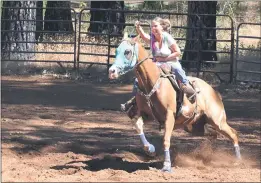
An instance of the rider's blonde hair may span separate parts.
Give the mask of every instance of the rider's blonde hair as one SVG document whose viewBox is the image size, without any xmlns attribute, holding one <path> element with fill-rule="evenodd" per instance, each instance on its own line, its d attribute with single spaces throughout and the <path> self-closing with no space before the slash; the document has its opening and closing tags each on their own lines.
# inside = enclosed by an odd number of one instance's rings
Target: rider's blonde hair
<svg viewBox="0 0 261 183">
<path fill-rule="evenodd" d="M 169 19 L 164 19 L 160 17 L 156 17 L 152 20 L 156 22 L 157 22 L 162 26 L 164 31 L 167 31 L 171 29 L 171 24 Z"/>
</svg>

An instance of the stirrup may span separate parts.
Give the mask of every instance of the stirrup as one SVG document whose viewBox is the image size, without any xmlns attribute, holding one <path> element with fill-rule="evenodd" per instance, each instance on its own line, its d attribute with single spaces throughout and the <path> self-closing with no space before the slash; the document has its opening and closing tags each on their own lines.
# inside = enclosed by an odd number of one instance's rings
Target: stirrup
<svg viewBox="0 0 261 183">
<path fill-rule="evenodd" d="M 194 101 L 194 98 L 197 93 L 195 90 L 194 94 L 193 94 L 189 97 L 188 98 L 189 101 Z"/>
<path fill-rule="evenodd" d="M 196 94 L 198 94 L 200 91 L 196 89 L 194 89 L 195 91 L 189 98 L 188 96 L 188 100 L 192 102 L 196 101 L 195 100 Z"/>
<path fill-rule="evenodd" d="M 134 105 L 135 101 L 135 97 L 133 97 L 125 103 L 123 104 L 121 104 L 121 110 L 124 112 L 126 112 Z"/>
<path fill-rule="evenodd" d="M 123 112 L 127 112 L 126 107 L 126 103 L 124 104 L 119 104 L 121 105 L 121 109 Z"/>
<path fill-rule="evenodd" d="M 187 89 L 183 90 L 189 101 L 191 101 L 193 103 L 195 100 L 195 96 L 197 93 L 192 87 L 193 91 L 191 89 Z M 190 90 L 192 91 L 187 91 Z M 189 87 L 191 87 L 190 85 Z"/>
</svg>

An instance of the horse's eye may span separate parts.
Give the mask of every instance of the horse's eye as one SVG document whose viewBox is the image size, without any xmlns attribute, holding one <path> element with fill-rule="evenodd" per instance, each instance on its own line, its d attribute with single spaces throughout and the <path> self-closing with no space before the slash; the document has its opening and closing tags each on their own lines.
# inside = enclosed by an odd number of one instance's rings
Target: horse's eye
<svg viewBox="0 0 261 183">
<path fill-rule="evenodd" d="M 132 55 L 132 51 L 130 50 L 125 50 L 124 54 L 127 59 L 130 60 Z"/>
</svg>

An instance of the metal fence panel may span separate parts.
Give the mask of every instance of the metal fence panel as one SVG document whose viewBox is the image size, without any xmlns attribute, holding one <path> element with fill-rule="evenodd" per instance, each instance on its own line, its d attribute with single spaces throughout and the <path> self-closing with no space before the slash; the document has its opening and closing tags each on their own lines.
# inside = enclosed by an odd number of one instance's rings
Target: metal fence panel
<svg viewBox="0 0 261 183">
<path fill-rule="evenodd" d="M 150 32 L 150 27 L 149 23 L 157 16 L 170 19 L 172 26 L 169 33 L 176 39 L 181 48 L 183 54 L 185 50 L 190 53 L 197 53 L 193 60 L 181 60 L 181 63 L 196 63 L 196 68 L 186 71 L 195 72 L 198 76 L 200 72 L 208 73 L 207 72 L 225 75 L 226 80 L 232 81 L 232 77 L 234 72 L 233 59 L 234 61 L 234 24 L 231 17 L 227 15 L 187 14 L 168 12 L 142 11 L 115 10 L 86 8 L 77 13 L 76 13 L 74 9 L 70 9 L 72 13 L 72 20 L 63 20 L 68 22 L 72 22 L 74 26 L 73 32 L 69 37 L 64 35 L 65 31 L 33 31 L 42 33 L 43 36 L 41 40 L 31 41 L 25 40 L 25 43 L 36 43 L 34 51 L 29 50 L 19 53 L 27 54 L 34 53 L 34 58 L 26 61 L 31 62 L 53 62 L 73 64 L 73 67 L 79 69 L 85 65 L 102 65 L 108 69 L 111 64 L 113 63 L 115 55 L 115 49 L 121 41 L 123 35 L 117 34 L 113 34 L 105 32 L 101 33 L 88 32 L 89 24 L 95 22 L 90 20 L 90 11 L 104 11 L 108 13 L 115 12 L 123 12 L 125 16 L 124 31 L 127 31 L 132 34 L 136 34 L 136 31 L 134 27 L 134 22 L 137 20 L 147 21 L 143 25 L 143 27 L 146 32 Z M 205 27 L 203 23 L 196 27 L 187 27 L 187 22 L 190 17 L 196 17 L 199 19 L 205 16 L 215 16 L 218 23 L 220 18 L 225 20 L 226 24 L 220 23 L 215 27 Z M 209 29 L 216 30 L 217 39 L 210 39 L 204 40 L 201 36 L 197 39 L 187 38 L 186 33 L 188 29 L 196 29 L 200 30 Z M 215 41 L 217 44 L 217 50 L 203 50 L 200 45 L 198 51 L 185 49 L 186 42 L 193 42 L 193 41 L 199 45 L 211 41 Z M 201 56 L 210 52 L 217 53 L 218 59 L 217 61 L 207 60 L 203 62 Z M 97 24 L 106 24 L 112 26 L 119 23 L 115 23 L 111 21 L 107 22 L 98 21 Z M 210 63 L 215 66 L 212 68 L 205 68 L 203 63 Z M 18 51 L 12 50 L 6 51 L 10 54 L 18 53 Z M 145 48 L 150 52 L 150 45 L 145 44 Z M 40 22 L 49 21 L 58 21 L 56 20 L 35 20 Z M 16 21 L 9 19 L 1 19 L 1 21 Z M 15 60 L 10 59 L 2 60 L 4 62 Z M 2 33 L 9 31 L 9 32 L 14 30 L 2 30 Z M 51 34 L 56 34 L 55 38 L 49 35 Z M 21 61 L 24 62 L 26 60 L 18 59 L 17 62 Z M 32 20 L 17 20 L 20 21 L 34 21 Z M 29 31 L 23 31 L 19 30 L 18 32 L 31 32 Z M 13 9 L 9 7 L 1 7 L 5 8 Z M 12 43 L 12 41 L 7 41 L 8 43 Z M 34 10 L 38 8 L 30 8 Z"/>
<path fill-rule="evenodd" d="M 232 82 L 233 70 L 234 48 L 234 24 L 232 18 L 227 15 L 192 14 L 188 14 L 167 12 L 143 11 L 114 10 L 85 8 L 81 10 L 79 17 L 78 48 L 77 57 L 78 69 L 81 64 L 100 65 L 104 65 L 108 68 L 113 63 L 115 55 L 115 49 L 122 39 L 122 35 L 106 33 L 92 33 L 88 31 L 89 24 L 91 23 L 114 25 L 121 23 L 95 21 L 90 21 L 90 11 L 104 11 L 108 13 L 112 12 L 124 12 L 125 18 L 125 30 L 132 34 L 136 34 L 136 31 L 134 27 L 134 22 L 137 20 L 141 20 L 149 22 L 149 23 L 157 16 L 170 19 L 172 25 L 170 33 L 177 41 L 181 48 L 182 52 L 186 51 L 191 53 L 193 52 L 197 52 L 197 56 L 192 60 L 181 60 L 181 64 L 188 62 L 197 64 L 196 69 L 188 69 L 188 71 L 195 72 L 198 76 L 200 72 L 209 72 L 218 74 L 227 75 L 226 79 Z M 187 19 L 190 17 L 197 17 L 199 20 L 201 15 L 201 17 L 208 16 L 216 16 L 217 18 L 225 18 L 228 25 L 219 24 L 215 27 L 205 27 L 203 24 L 198 27 L 187 27 Z M 213 39 L 203 40 L 200 36 L 197 40 L 190 39 L 186 37 L 186 31 L 189 29 L 200 29 L 198 30 L 209 29 L 216 30 L 217 35 L 217 39 Z M 218 46 L 216 50 L 205 50 L 199 47 L 199 50 L 189 50 L 185 49 L 185 45 L 186 41 L 193 41 L 200 44 L 215 40 Z M 207 54 L 205 53 L 212 52 L 216 53 L 219 59 L 216 61 L 210 61 L 212 60 L 202 62 L 201 59 L 202 54 Z M 144 32 L 150 32 L 150 25 L 147 23 L 143 23 Z M 204 63 L 211 63 L 215 68 L 204 68 Z M 145 44 L 145 48 L 149 51 L 150 49 L 150 45 Z M 221 33 L 225 31 L 226 33 Z M 222 35 L 226 34 L 226 36 Z"/>
<path fill-rule="evenodd" d="M 236 55 L 235 64 L 236 62 L 235 71 L 235 82 L 244 82 L 261 83 L 261 34 L 260 36 L 261 28 L 261 23 L 240 23 L 237 28 L 237 34 L 236 51 Z M 252 29 L 256 30 L 257 34 L 256 36 L 254 35 L 250 35 L 248 29 L 244 30 L 245 26 L 251 26 Z M 243 42 L 245 42 L 246 41 L 251 42 L 252 45 L 245 46 Z M 255 45 L 252 44 L 253 42 Z"/>
</svg>

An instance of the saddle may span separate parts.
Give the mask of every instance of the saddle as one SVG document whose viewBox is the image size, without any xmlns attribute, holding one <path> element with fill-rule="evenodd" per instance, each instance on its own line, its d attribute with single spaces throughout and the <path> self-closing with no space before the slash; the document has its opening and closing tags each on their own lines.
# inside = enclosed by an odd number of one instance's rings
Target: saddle
<svg viewBox="0 0 261 183">
<path fill-rule="evenodd" d="M 177 79 L 176 79 L 175 75 L 170 72 L 170 68 L 169 70 L 164 64 L 159 67 L 161 69 L 161 73 L 160 77 L 168 78 L 177 94 L 176 97 L 176 103 L 177 101 L 176 109 L 177 113 L 176 118 L 179 117 L 180 114 L 182 114 L 182 109 L 184 96 L 184 92 L 181 88 L 181 82 Z M 137 107 L 136 102 L 128 109 L 127 114 L 130 119 L 134 118 L 137 113 Z M 189 84 L 195 89 L 192 83 Z"/>
</svg>

